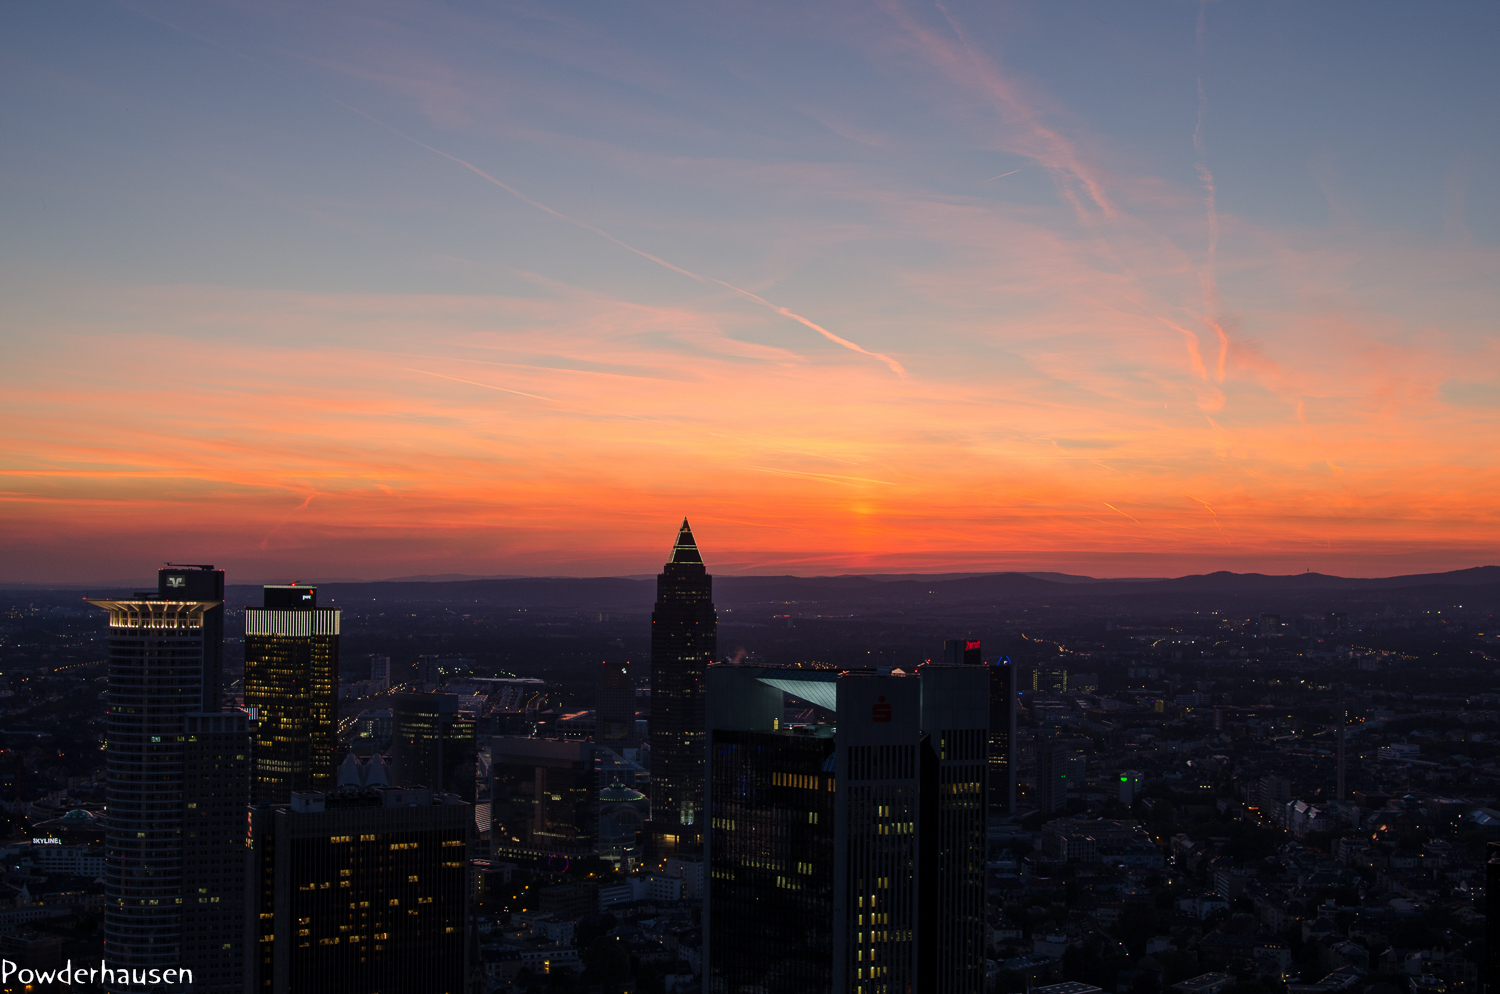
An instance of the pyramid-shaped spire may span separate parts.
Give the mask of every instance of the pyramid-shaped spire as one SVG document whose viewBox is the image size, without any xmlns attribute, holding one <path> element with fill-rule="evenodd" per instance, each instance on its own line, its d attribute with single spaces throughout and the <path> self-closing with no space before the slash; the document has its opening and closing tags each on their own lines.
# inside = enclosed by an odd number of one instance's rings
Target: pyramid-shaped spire
<svg viewBox="0 0 1500 994">
<path fill-rule="evenodd" d="M 668 564 L 687 564 L 702 565 L 703 561 L 695 542 L 687 519 L 685 517 L 681 526 Z"/>
</svg>

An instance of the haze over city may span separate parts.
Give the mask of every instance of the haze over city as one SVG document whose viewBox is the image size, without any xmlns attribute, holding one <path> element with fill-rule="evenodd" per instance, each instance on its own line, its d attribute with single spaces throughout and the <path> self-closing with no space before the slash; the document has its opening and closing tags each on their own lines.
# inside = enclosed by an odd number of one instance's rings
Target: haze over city
<svg viewBox="0 0 1500 994">
<path fill-rule="evenodd" d="M 1497 287 L 1495 7 L 1477 4 L 905 4 L 812 5 L 88 4 L 15 5 L 4 14 L 3 321 L 0 581 L 28 583 L 138 582 L 160 561 L 216 562 L 234 582 L 431 575 L 640 575 L 659 569 L 663 529 L 687 513 L 720 574 L 1052 570 L 1103 577 L 1170 576 L 1221 570 L 1380 576 L 1496 563 Z"/>
</svg>

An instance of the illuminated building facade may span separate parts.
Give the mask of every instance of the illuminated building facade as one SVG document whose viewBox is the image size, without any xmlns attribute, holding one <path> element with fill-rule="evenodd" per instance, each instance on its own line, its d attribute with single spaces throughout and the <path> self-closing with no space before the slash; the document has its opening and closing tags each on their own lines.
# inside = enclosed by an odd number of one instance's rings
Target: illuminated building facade
<svg viewBox="0 0 1500 994">
<path fill-rule="evenodd" d="M 712 583 L 688 524 L 684 518 L 670 558 L 658 578 L 657 599 L 652 617 L 651 706 L 649 733 L 651 760 L 650 800 L 653 817 L 648 835 L 649 855 L 659 858 L 679 852 L 697 853 L 701 848 L 700 823 L 704 777 L 704 694 L 706 669 L 717 653 L 717 617 L 712 600 Z"/>
<path fill-rule="evenodd" d="M 287 803 L 291 793 L 329 789 L 334 785 L 334 754 L 341 609 L 317 607 L 316 587 L 293 585 L 265 585 L 262 606 L 245 608 L 245 639 L 244 702 L 252 714 L 253 800 L 257 803 Z"/>
<path fill-rule="evenodd" d="M 986 761 L 988 730 L 987 672 L 978 666 L 929 664 L 913 675 L 717 666 L 708 669 L 709 772 L 705 853 L 710 875 L 705 925 L 707 988 L 727 994 L 778 993 L 817 989 L 849 994 L 982 994 L 984 978 L 983 943 Z M 780 727 L 784 692 L 838 713 L 838 726 Z"/>
<path fill-rule="evenodd" d="M 465 994 L 469 963 L 467 853 L 472 827 L 472 807 L 456 797 L 416 788 L 346 788 L 335 792 L 296 793 L 289 804 L 252 808 L 252 871 L 255 879 L 252 973 L 246 990 L 262 994 L 295 994 L 306 990 L 325 994 Z"/>
<path fill-rule="evenodd" d="M 544 863 L 554 856 L 569 858 L 595 853 L 598 843 L 600 800 L 594 744 L 576 740 L 499 736 L 491 738 L 491 851 L 494 858 L 531 864 Z"/>
<path fill-rule="evenodd" d="M 398 694 L 393 701 L 393 764 L 396 777 L 403 784 L 424 786 L 441 792 L 455 794 L 471 804 L 475 802 L 477 752 L 476 723 L 459 716 L 457 695 L 437 693 Z"/>
<path fill-rule="evenodd" d="M 239 991 L 241 976 L 214 968 L 215 960 L 242 955 L 243 904 L 238 895 L 227 901 L 234 884 L 235 858 L 243 859 L 246 737 L 243 713 L 219 713 L 222 651 L 224 573 L 208 565 L 161 569 L 157 590 L 130 598 L 91 600 L 109 614 L 108 711 L 106 720 L 105 913 L 105 954 L 110 964 L 135 969 L 193 968 L 201 992 Z M 208 881 L 215 866 L 223 870 L 222 880 Z M 206 771 L 214 762 L 229 768 Z M 225 816 L 233 803 L 235 817 Z"/>
</svg>

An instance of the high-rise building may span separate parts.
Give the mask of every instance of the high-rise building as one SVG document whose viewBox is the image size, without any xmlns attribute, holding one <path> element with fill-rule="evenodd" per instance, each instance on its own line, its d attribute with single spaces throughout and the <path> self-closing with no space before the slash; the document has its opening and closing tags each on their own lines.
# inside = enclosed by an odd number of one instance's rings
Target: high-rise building
<svg viewBox="0 0 1500 994">
<path fill-rule="evenodd" d="M 982 652 L 981 641 L 976 639 L 949 639 L 944 642 L 942 655 L 940 661 L 949 665 L 979 665 L 982 661 Z"/>
<path fill-rule="evenodd" d="M 286 803 L 292 793 L 330 789 L 333 785 L 341 608 L 318 608 L 316 587 L 293 584 L 264 586 L 262 606 L 245 608 L 245 643 L 244 702 L 252 717 L 253 800 L 257 803 Z"/>
<path fill-rule="evenodd" d="M 108 714 L 106 719 L 105 956 L 111 965 L 133 970 L 183 968 L 194 971 L 196 990 L 210 994 L 240 989 L 240 974 L 232 966 L 243 956 L 244 908 L 235 884 L 243 879 L 245 833 L 243 811 L 248 743 L 243 712 L 220 713 L 224 573 L 209 566 L 176 566 L 160 570 L 157 590 L 127 598 L 90 601 L 109 612 Z M 110 990 L 136 990 L 126 983 Z"/>
<path fill-rule="evenodd" d="M 685 518 L 669 559 L 658 579 L 656 605 L 652 615 L 651 708 L 649 731 L 651 766 L 650 795 L 652 823 L 648 835 L 649 856 L 660 858 L 680 852 L 699 852 L 704 762 L 704 672 L 717 653 L 717 617 L 712 600 L 712 582 Z"/>
<path fill-rule="evenodd" d="M 1069 750 L 1060 744 L 1045 740 L 1037 740 L 1036 747 L 1035 801 L 1037 810 L 1044 814 L 1050 814 L 1066 810 L 1067 804 L 1067 790 L 1069 783 Z"/>
<path fill-rule="evenodd" d="M 1127 770 L 1121 772 L 1119 779 L 1119 791 L 1118 798 L 1119 802 L 1127 807 L 1133 804 L 1142 786 L 1143 774 L 1139 771 Z"/>
<path fill-rule="evenodd" d="M 595 706 L 595 743 L 623 756 L 624 750 L 637 748 L 639 743 L 635 732 L 635 690 L 630 674 L 630 662 L 614 663 L 606 661 L 601 664 Z"/>
<path fill-rule="evenodd" d="M 817 989 L 849 994 L 981 994 L 984 981 L 984 861 L 986 834 L 985 784 L 988 728 L 987 673 L 975 666 L 929 664 L 913 675 L 717 666 L 708 669 L 709 772 L 705 855 L 710 878 L 705 914 L 707 989 L 733 994 L 754 990 L 774 994 Z M 825 726 L 782 727 L 783 692 L 837 713 L 836 730 Z"/>
<path fill-rule="evenodd" d="M 381 689 L 388 690 L 391 685 L 391 665 L 389 656 L 375 655 L 371 654 L 369 658 L 370 668 L 369 679 L 371 683 L 376 685 Z"/>
<path fill-rule="evenodd" d="M 1016 812 L 1016 772 L 1013 755 L 1016 739 L 1016 704 L 1017 700 L 1016 669 L 1008 657 L 1002 657 L 986 667 L 989 675 L 989 732 L 987 785 L 989 817 L 993 822 Z"/>
<path fill-rule="evenodd" d="M 567 858 L 591 854 L 597 849 L 600 801 L 594 744 L 582 741 L 498 735 L 491 740 L 491 852 L 495 858 L 532 864 L 543 863 L 555 856 Z"/>
<path fill-rule="evenodd" d="M 183 855 L 183 953 L 185 961 L 202 964 L 194 973 L 195 991 L 240 991 L 244 975 L 244 907 L 246 880 L 246 808 L 250 795 L 248 715 L 240 709 L 221 713 L 193 713 L 185 717 Z"/>
<path fill-rule="evenodd" d="M 456 797 L 421 788 L 382 788 L 294 793 L 289 804 L 256 806 L 251 817 L 253 892 L 252 973 L 245 989 L 260 994 L 367 994 L 384 991 L 406 994 L 465 994 L 469 963 L 467 854 L 473 827 L 471 806 Z"/>
<path fill-rule="evenodd" d="M 1485 923 L 1487 991 L 1493 992 L 1500 989 L 1500 842 L 1490 841 L 1486 845 L 1485 891 L 1486 925 Z"/>
<path fill-rule="evenodd" d="M 476 796 L 477 739 L 475 722 L 459 715 L 457 695 L 441 693 L 410 693 L 396 695 L 393 704 L 393 764 L 396 777 L 402 784 L 426 786 L 439 792 L 455 794 L 473 804 Z"/>
<path fill-rule="evenodd" d="M 989 713 L 987 799 L 989 820 L 995 822 L 1015 811 L 1015 772 L 1011 757 L 1016 730 L 1016 670 L 1008 657 L 1002 656 L 989 667 Z M 983 665 L 981 641 L 975 639 L 945 639 L 941 660 L 948 665 Z"/>
</svg>

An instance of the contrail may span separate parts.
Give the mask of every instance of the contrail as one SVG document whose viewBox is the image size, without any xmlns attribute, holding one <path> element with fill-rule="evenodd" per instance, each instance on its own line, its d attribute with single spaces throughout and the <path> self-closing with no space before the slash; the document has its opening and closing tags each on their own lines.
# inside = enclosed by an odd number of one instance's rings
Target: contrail
<svg viewBox="0 0 1500 994">
<path fill-rule="evenodd" d="M 1223 531 L 1222 526 L 1215 511 L 1209 503 L 1191 495 L 1185 495 L 1190 499 L 1202 504 L 1211 514 L 1216 525 L 1222 533 Z"/>
<path fill-rule="evenodd" d="M 408 371 L 416 372 L 435 377 L 443 378 L 467 384 L 481 387 L 497 391 L 509 393 L 548 402 L 551 402 L 551 398 L 475 381 L 460 378 L 411 367 L 402 367 Z"/>
<path fill-rule="evenodd" d="M 903 378 L 908 374 L 900 363 L 887 355 L 869 350 L 836 334 L 808 319 L 749 291 L 719 279 L 700 275 L 627 243 L 606 231 L 557 210 L 528 196 L 466 160 L 423 142 L 355 107 L 338 101 L 346 109 L 414 144 L 460 165 L 527 204 L 559 219 L 589 231 L 628 251 L 688 278 L 704 284 L 717 284 L 766 307 L 817 332 L 829 340 L 857 353 L 882 361 L 897 375 Z"/>
<path fill-rule="evenodd" d="M 988 178 L 981 183 L 987 183 L 1020 172 L 1020 168 Z"/>
<path fill-rule="evenodd" d="M 1141 524 L 1138 519 L 1135 518 L 1127 513 L 1122 511 L 1113 505 L 1105 501 L 1103 505 L 1126 517 L 1139 525 Z"/>
<path fill-rule="evenodd" d="M 1224 382 L 1228 343 L 1228 339 L 1219 320 L 1219 294 L 1216 279 L 1216 253 L 1219 236 L 1219 220 L 1216 207 L 1216 189 L 1213 176 L 1206 162 L 1206 145 L 1202 136 L 1206 114 L 1206 95 L 1202 78 L 1202 65 L 1205 49 L 1207 0 L 1201 0 L 1196 29 L 1196 38 L 1199 72 L 1197 79 L 1198 109 L 1193 141 L 1198 157 L 1195 167 L 1204 190 L 1204 198 L 1209 230 L 1209 241 L 1204 268 L 1200 272 L 1200 284 L 1204 298 L 1205 320 L 1217 335 L 1220 348 L 1216 369 L 1217 382 Z"/>
</svg>

